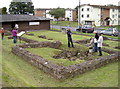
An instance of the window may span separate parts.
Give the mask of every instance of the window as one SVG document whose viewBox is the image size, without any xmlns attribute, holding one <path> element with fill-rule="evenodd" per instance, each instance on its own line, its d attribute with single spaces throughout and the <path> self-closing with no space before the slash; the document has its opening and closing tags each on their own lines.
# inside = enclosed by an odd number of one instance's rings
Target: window
<svg viewBox="0 0 120 89">
<path fill-rule="evenodd" d="M 89 14 L 88 13 L 87 18 L 89 18 Z"/>
<path fill-rule="evenodd" d="M 29 22 L 29 25 L 39 25 L 41 23 L 39 22 Z"/>
<path fill-rule="evenodd" d="M 117 22 L 120 23 L 120 20 Z"/>
<path fill-rule="evenodd" d="M 116 9 L 112 9 L 113 13 L 115 10 Z"/>
<path fill-rule="evenodd" d="M 120 15 L 117 17 L 120 18 Z"/>
<path fill-rule="evenodd" d="M 84 16 L 85 15 L 82 15 L 82 19 Z"/>
<path fill-rule="evenodd" d="M 114 15 L 112 15 L 112 18 L 114 18 Z"/>
<path fill-rule="evenodd" d="M 82 11 L 84 11 L 84 8 L 82 8 Z"/>
<path fill-rule="evenodd" d="M 88 11 L 91 9 L 87 8 L 87 12 Z"/>
</svg>

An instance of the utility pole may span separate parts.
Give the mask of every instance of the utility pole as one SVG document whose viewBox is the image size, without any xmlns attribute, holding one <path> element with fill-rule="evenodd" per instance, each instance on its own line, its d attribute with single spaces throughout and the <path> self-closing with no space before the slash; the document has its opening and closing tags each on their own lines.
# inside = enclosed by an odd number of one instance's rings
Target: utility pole
<svg viewBox="0 0 120 89">
<path fill-rule="evenodd" d="M 79 6 L 78 6 L 78 27 L 80 27 L 80 31 L 82 32 L 81 17 L 80 13 L 82 13 L 80 12 L 80 7 L 82 7 L 80 6 L 81 4 L 80 0 L 79 0 Z M 80 26 L 81 26 L 81 27 Z"/>
<path fill-rule="evenodd" d="M 79 1 L 78 12 L 78 26 L 80 26 L 80 17 L 81 19 L 80 14 L 80 0 Z"/>
</svg>

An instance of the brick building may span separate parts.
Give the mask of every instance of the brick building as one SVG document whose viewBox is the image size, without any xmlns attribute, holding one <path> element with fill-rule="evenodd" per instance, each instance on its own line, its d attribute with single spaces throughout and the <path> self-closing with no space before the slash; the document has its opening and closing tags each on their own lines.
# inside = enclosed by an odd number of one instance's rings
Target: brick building
<svg viewBox="0 0 120 89">
<path fill-rule="evenodd" d="M 43 29 L 48 30 L 50 29 L 50 19 L 42 17 L 27 15 L 13 15 L 9 14 L 7 15 L 0 15 L 1 18 L 2 16 L 2 20 L 0 20 L 1 24 L 2 22 L 2 27 L 6 30 L 10 30 L 14 28 L 16 23 L 17 25 L 18 23 L 19 29 L 17 30 L 21 31 L 34 30 L 42 30 L 40 29 L 45 30 Z"/>
</svg>

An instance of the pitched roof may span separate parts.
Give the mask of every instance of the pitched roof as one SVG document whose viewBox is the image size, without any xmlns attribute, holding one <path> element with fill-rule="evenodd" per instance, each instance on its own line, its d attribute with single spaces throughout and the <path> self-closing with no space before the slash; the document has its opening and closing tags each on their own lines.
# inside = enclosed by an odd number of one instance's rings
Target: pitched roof
<svg viewBox="0 0 120 89">
<path fill-rule="evenodd" d="M 56 8 L 36 8 L 34 9 L 38 11 L 41 10 L 49 10 L 58 9 Z M 75 10 L 77 9 L 67 8 L 63 8 L 61 9 L 70 10 Z"/>
<path fill-rule="evenodd" d="M 26 15 L 18 15 L 9 14 L 5 15 L 0 15 L 0 17 L 2 17 L 2 19 L 0 21 L 1 22 L 7 22 L 20 21 L 32 21 L 45 20 L 50 20 L 50 19 L 38 16 Z"/>
<path fill-rule="evenodd" d="M 112 5 L 114 6 L 111 6 L 107 5 L 109 6 L 105 5 L 92 5 L 88 4 L 84 4 L 80 6 L 87 6 L 85 5 L 90 6 L 98 8 L 102 8 L 111 9 L 116 9 L 120 8 L 120 6 L 116 6 Z"/>
</svg>

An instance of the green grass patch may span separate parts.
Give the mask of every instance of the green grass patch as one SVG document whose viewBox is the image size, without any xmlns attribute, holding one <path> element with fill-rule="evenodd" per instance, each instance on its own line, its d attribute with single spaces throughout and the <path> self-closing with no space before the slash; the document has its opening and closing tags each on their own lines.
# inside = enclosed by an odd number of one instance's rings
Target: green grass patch
<svg viewBox="0 0 120 89">
<path fill-rule="evenodd" d="M 84 60 L 79 60 L 81 59 L 74 61 L 70 61 L 67 59 L 54 59 L 53 56 L 54 56 L 56 51 L 60 51 L 61 50 L 50 48 L 26 48 L 26 50 L 34 54 L 41 56 L 46 59 L 52 62 L 53 63 L 57 64 L 57 65 L 70 66 L 68 65 L 78 64 L 82 62 L 84 62 Z"/>
<path fill-rule="evenodd" d="M 52 29 L 50 30 L 61 31 L 61 29 L 50 28 Z"/>
<path fill-rule="evenodd" d="M 104 43 L 108 44 L 110 47 L 115 48 L 113 47 L 118 47 L 118 44 L 120 44 L 120 42 L 116 41 L 105 40 Z"/>
<path fill-rule="evenodd" d="M 62 32 L 48 31 L 36 31 L 38 32 L 34 31 L 36 32 L 28 32 L 34 34 L 34 36 L 23 35 L 23 37 L 34 40 L 39 41 L 49 41 L 46 39 L 38 38 L 39 35 L 44 35 L 48 38 L 52 38 L 54 42 L 54 40 L 60 40 L 58 41 L 62 42 L 62 44 L 61 48 L 66 48 L 67 50 L 67 34 L 62 33 Z M 73 40 L 79 40 L 88 39 L 91 38 L 87 36 L 77 35 L 73 34 L 72 37 Z M 73 43 L 76 45 L 79 45 L 77 44 Z"/>
<path fill-rule="evenodd" d="M 119 51 L 120 51 L 120 49 L 115 49 L 115 47 L 118 47 L 120 43 L 120 42 L 114 41 L 106 40 L 103 42 L 109 45 L 109 47 L 105 46 L 104 47 L 112 50 Z"/>
<path fill-rule="evenodd" d="M 68 21 L 50 21 L 50 24 L 53 25 L 64 26 L 68 26 L 69 25 L 71 27 L 77 27 L 78 26 L 78 22 Z"/>
<path fill-rule="evenodd" d="M 5 39 L 1 42 L 3 43 L 2 48 L 3 50 L 1 56 L 2 54 L 2 70 L 3 76 L 2 74 L 3 82 L 3 87 L 117 87 L 118 85 L 118 63 L 113 63 L 103 67 L 97 69 L 92 71 L 90 71 L 81 75 L 76 76 L 73 78 L 66 79 L 65 81 L 60 81 L 56 80 L 50 76 L 51 75 L 45 73 L 41 70 L 33 66 L 27 62 L 22 59 L 22 58 L 17 56 L 12 53 L 11 52 L 11 47 L 17 45 L 13 43 L 13 40 L 9 39 L 8 40 L 6 36 L 5 35 Z M 49 34 L 51 32 L 42 32 L 41 34 L 45 33 L 47 37 L 47 33 L 50 37 L 54 37 Z M 40 34 L 36 32 L 36 34 L 37 34 L 39 35 Z M 63 37 L 64 38 L 66 43 L 67 43 L 65 38 Z M 56 35 L 59 37 L 59 34 Z M 20 42 L 16 43 L 19 44 L 20 44 Z M 56 37 L 56 36 L 54 38 L 58 39 Z M 59 39 L 62 38 L 61 36 Z M 79 37 L 78 39 L 80 39 Z"/>
</svg>

